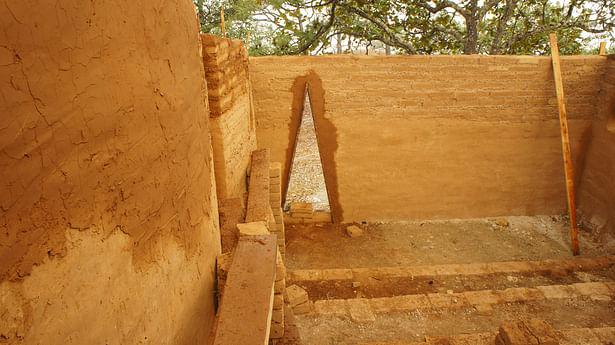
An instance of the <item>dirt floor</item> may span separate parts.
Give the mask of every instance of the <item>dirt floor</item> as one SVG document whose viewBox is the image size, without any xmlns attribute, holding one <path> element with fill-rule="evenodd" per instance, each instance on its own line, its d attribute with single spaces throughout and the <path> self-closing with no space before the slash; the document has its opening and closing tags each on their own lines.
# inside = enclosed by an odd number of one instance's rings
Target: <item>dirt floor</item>
<svg viewBox="0 0 615 345">
<path fill-rule="evenodd" d="M 448 309 L 432 311 L 417 310 L 409 313 L 393 313 L 376 315 L 376 320 L 371 323 L 357 323 L 345 318 L 302 315 L 297 316 L 300 333 L 304 345 L 351 345 L 372 342 L 409 342 L 424 341 L 426 334 L 430 336 L 448 336 L 465 333 L 476 333 L 491 332 L 496 333 L 501 324 L 510 320 L 534 318 L 548 320 L 556 330 L 586 327 L 615 327 L 615 306 L 613 301 L 597 303 L 583 299 L 572 301 L 545 301 L 528 304 L 515 303 L 495 306 L 493 312 L 488 315 L 480 315 L 475 309 Z"/>
<path fill-rule="evenodd" d="M 296 148 L 291 169 L 286 204 L 293 202 L 311 202 L 315 211 L 324 211 L 329 212 L 330 208 L 320 156 L 318 148 L 317 140 L 313 118 L 309 102 L 309 98 L 306 97 L 300 128 L 297 137 Z"/>
<path fill-rule="evenodd" d="M 346 224 L 288 224 L 286 228 L 287 249 L 286 264 L 289 269 L 353 268 L 453 264 L 510 261 L 532 261 L 571 258 L 568 218 L 560 216 L 537 216 L 481 219 L 358 224 L 364 231 L 362 236 L 352 238 L 346 234 Z M 376 314 L 374 322 L 362 323 L 340 316 L 307 314 L 297 316 L 297 325 L 305 345 L 347 344 L 352 345 L 373 342 L 406 342 L 424 341 L 426 336 L 448 336 L 465 333 L 497 332 L 501 324 L 507 321 L 534 318 L 546 319 L 555 329 L 615 327 L 615 300 L 595 300 L 584 298 L 548 300 L 494 305 L 491 312 L 484 314 L 471 307 Z M 548 285 L 566 285 L 581 282 L 600 282 L 615 281 L 615 267 L 611 267 L 575 272 L 551 270 L 540 272 L 487 274 L 483 275 L 384 278 L 370 277 L 360 281 L 346 280 L 302 281 L 297 283 L 307 291 L 311 301 L 331 299 L 373 298 L 417 294 L 459 292 L 477 290 L 502 290 L 512 287 L 534 287 Z M 615 243 L 611 240 L 602 242 L 590 236 L 588 230 L 580 230 L 581 255 L 589 257 L 615 254 Z"/>
<path fill-rule="evenodd" d="M 366 224 L 359 224 L 365 232 L 361 237 L 350 238 L 345 231 L 347 225 L 337 224 L 288 224 L 286 228 L 287 268 L 292 269 L 353 268 L 474 263 L 479 262 L 522 261 L 567 258 L 572 258 L 569 235 L 570 229 L 565 216 L 518 216 L 501 218 L 405 222 Z M 611 239 L 602 242 L 593 238 L 582 227 L 579 233 L 581 256 L 594 256 L 615 254 L 615 242 Z"/>
</svg>

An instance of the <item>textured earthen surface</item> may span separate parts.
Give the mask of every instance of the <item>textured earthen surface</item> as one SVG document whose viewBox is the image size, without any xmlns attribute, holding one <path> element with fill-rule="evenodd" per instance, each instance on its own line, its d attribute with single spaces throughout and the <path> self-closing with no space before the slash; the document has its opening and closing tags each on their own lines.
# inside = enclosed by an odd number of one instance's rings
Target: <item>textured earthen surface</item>
<svg viewBox="0 0 615 345">
<path fill-rule="evenodd" d="M 300 85 L 307 79 L 319 81 L 323 87 L 314 91 L 313 108 L 325 176 L 335 221 L 430 219 L 566 213 L 566 203 L 557 108 L 550 57 L 484 56 L 424 56 L 370 57 L 328 56 L 324 57 L 263 57 L 250 59 L 250 70 L 255 102 L 258 146 L 271 148 L 271 161 L 280 161 L 288 169 L 301 108 Z M 584 161 L 607 57 L 589 56 L 561 57 L 570 123 L 572 152 L 577 175 Z"/>
<path fill-rule="evenodd" d="M 269 194 L 270 186 L 269 168 L 270 166 L 270 154 L 268 149 L 263 149 L 252 152 L 252 159 L 250 177 L 249 193 L 246 210 L 245 222 L 253 222 L 262 221 L 269 225 L 268 217 L 271 212 L 271 208 L 269 203 L 270 193 Z"/>
<path fill-rule="evenodd" d="M 578 178 L 579 182 L 578 205 L 583 213 L 583 217 L 598 227 L 597 232 L 602 233 L 607 232 L 615 236 L 615 55 L 611 55 L 608 59 L 601 85 L 600 96 L 597 100 L 598 104 L 598 112 L 590 132 L 585 135 L 589 143 L 583 170 Z"/>
<path fill-rule="evenodd" d="M 244 222 L 246 210 L 241 199 L 235 198 L 233 199 L 225 199 L 219 201 L 219 213 L 220 227 L 221 247 L 222 253 L 229 253 L 236 247 L 239 236 L 239 232 L 236 225 Z"/>
<path fill-rule="evenodd" d="M 0 6 L 0 176 L 0 317 L 0 342 L 15 344 L 83 344 L 106 343 L 196 344 L 205 340 L 212 316 L 215 257 L 220 248 L 205 86 L 197 19 L 191 1 L 105 1 L 90 2 L 12 1 Z"/>
<path fill-rule="evenodd" d="M 209 34 L 202 34 L 201 38 L 203 45 L 203 59 L 205 70 L 205 75 L 208 86 L 208 97 L 210 108 L 210 123 L 218 199 L 242 197 L 246 190 L 246 171 L 249 165 L 251 152 L 256 149 L 256 139 L 253 109 L 248 70 L 248 53 L 241 40 L 232 40 Z"/>
</svg>

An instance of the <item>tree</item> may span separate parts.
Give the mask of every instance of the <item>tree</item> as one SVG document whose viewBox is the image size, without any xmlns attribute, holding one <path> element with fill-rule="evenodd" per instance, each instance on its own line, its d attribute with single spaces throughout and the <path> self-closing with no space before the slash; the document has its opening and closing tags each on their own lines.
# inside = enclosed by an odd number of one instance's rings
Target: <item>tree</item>
<svg viewBox="0 0 615 345">
<path fill-rule="evenodd" d="M 549 32 L 556 32 L 560 40 L 560 48 L 563 54 L 580 53 L 585 49 L 592 35 L 601 34 L 613 38 L 615 27 L 615 0 L 568 0 L 561 4 L 550 0 L 416 0 L 391 1 L 383 0 L 293 0 L 283 1 L 229 0 L 214 3 L 209 0 L 199 0 L 203 32 L 216 31 L 219 15 L 219 5 L 225 6 L 225 10 L 234 26 L 238 27 L 233 37 L 245 37 L 249 31 L 258 38 L 249 45 L 251 50 L 259 44 L 269 48 L 256 52 L 267 54 L 295 54 L 318 53 L 331 47 L 332 37 L 341 35 L 367 46 L 374 42 L 381 42 L 401 53 L 412 54 L 448 54 L 453 53 L 476 54 L 544 54 L 549 52 L 548 36 Z"/>
</svg>

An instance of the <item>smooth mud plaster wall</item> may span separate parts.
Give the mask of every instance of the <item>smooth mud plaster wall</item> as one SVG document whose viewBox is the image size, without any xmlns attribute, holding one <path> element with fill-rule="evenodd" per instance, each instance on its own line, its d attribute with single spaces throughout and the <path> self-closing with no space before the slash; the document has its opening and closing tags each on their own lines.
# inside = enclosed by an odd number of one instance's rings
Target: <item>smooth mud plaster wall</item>
<svg viewBox="0 0 615 345">
<path fill-rule="evenodd" d="M 310 81 L 315 122 L 333 214 L 336 221 L 460 218 L 507 215 L 556 214 L 566 213 L 566 200 L 557 105 L 550 57 L 482 56 L 401 56 L 379 57 L 324 56 L 320 57 L 262 57 L 249 59 L 256 113 L 258 146 L 271 148 L 272 161 L 284 162 L 288 171 L 300 113 L 304 82 Z M 577 172 L 584 161 L 607 57 L 578 56 L 561 58 L 568 108 L 573 154 Z"/>
<path fill-rule="evenodd" d="M 253 109 L 248 70 L 248 53 L 241 40 L 232 40 L 209 34 L 202 34 L 203 52 L 203 58 L 205 69 L 205 75 L 208 86 L 208 96 L 210 108 L 210 124 L 212 135 L 212 142 L 214 153 L 214 161 L 218 198 L 222 199 L 243 197 L 246 192 L 246 171 L 249 164 L 252 151 L 256 149 L 256 136 Z"/>
<path fill-rule="evenodd" d="M 581 175 L 582 179 L 579 188 L 578 203 L 585 219 L 590 220 L 600 233 L 609 233 L 615 236 L 615 56 L 611 54 L 608 58 L 599 99 L 597 117 L 592 127 L 590 144 L 587 152 L 585 166 Z"/>
<path fill-rule="evenodd" d="M 200 40 L 194 7 L 190 0 L 66 1 L 7 1 L 0 6 L 0 254 L 0 344 L 205 344 L 214 312 L 213 299 L 215 255 L 220 251 L 217 208 Z"/>
</svg>

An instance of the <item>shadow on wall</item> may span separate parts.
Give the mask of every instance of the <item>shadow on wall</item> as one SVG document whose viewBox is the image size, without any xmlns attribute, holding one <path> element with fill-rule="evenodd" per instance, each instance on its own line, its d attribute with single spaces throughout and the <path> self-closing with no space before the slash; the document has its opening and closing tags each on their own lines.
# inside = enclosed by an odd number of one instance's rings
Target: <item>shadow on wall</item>
<svg viewBox="0 0 615 345">
<path fill-rule="evenodd" d="M 608 107 L 607 112 L 607 130 L 610 132 L 615 133 L 615 94 L 614 94 Z"/>
<path fill-rule="evenodd" d="M 286 160 L 283 175 L 284 184 L 283 199 L 286 199 L 287 188 L 294 150 L 301 121 L 305 98 L 305 92 L 306 84 L 309 84 L 310 96 L 310 102 L 312 109 L 312 115 L 318 139 L 318 148 L 321 156 L 321 160 L 333 221 L 338 222 L 342 220 L 342 209 L 339 202 L 338 191 L 337 172 L 334 159 L 334 155 L 338 147 L 337 138 L 337 129 L 330 120 L 325 118 L 325 91 L 323 88 L 321 78 L 315 71 L 311 70 L 305 75 L 296 77 L 290 90 L 293 94 L 292 113 L 292 118 L 289 124 L 289 135 L 286 156 L 290 158 Z"/>
</svg>

